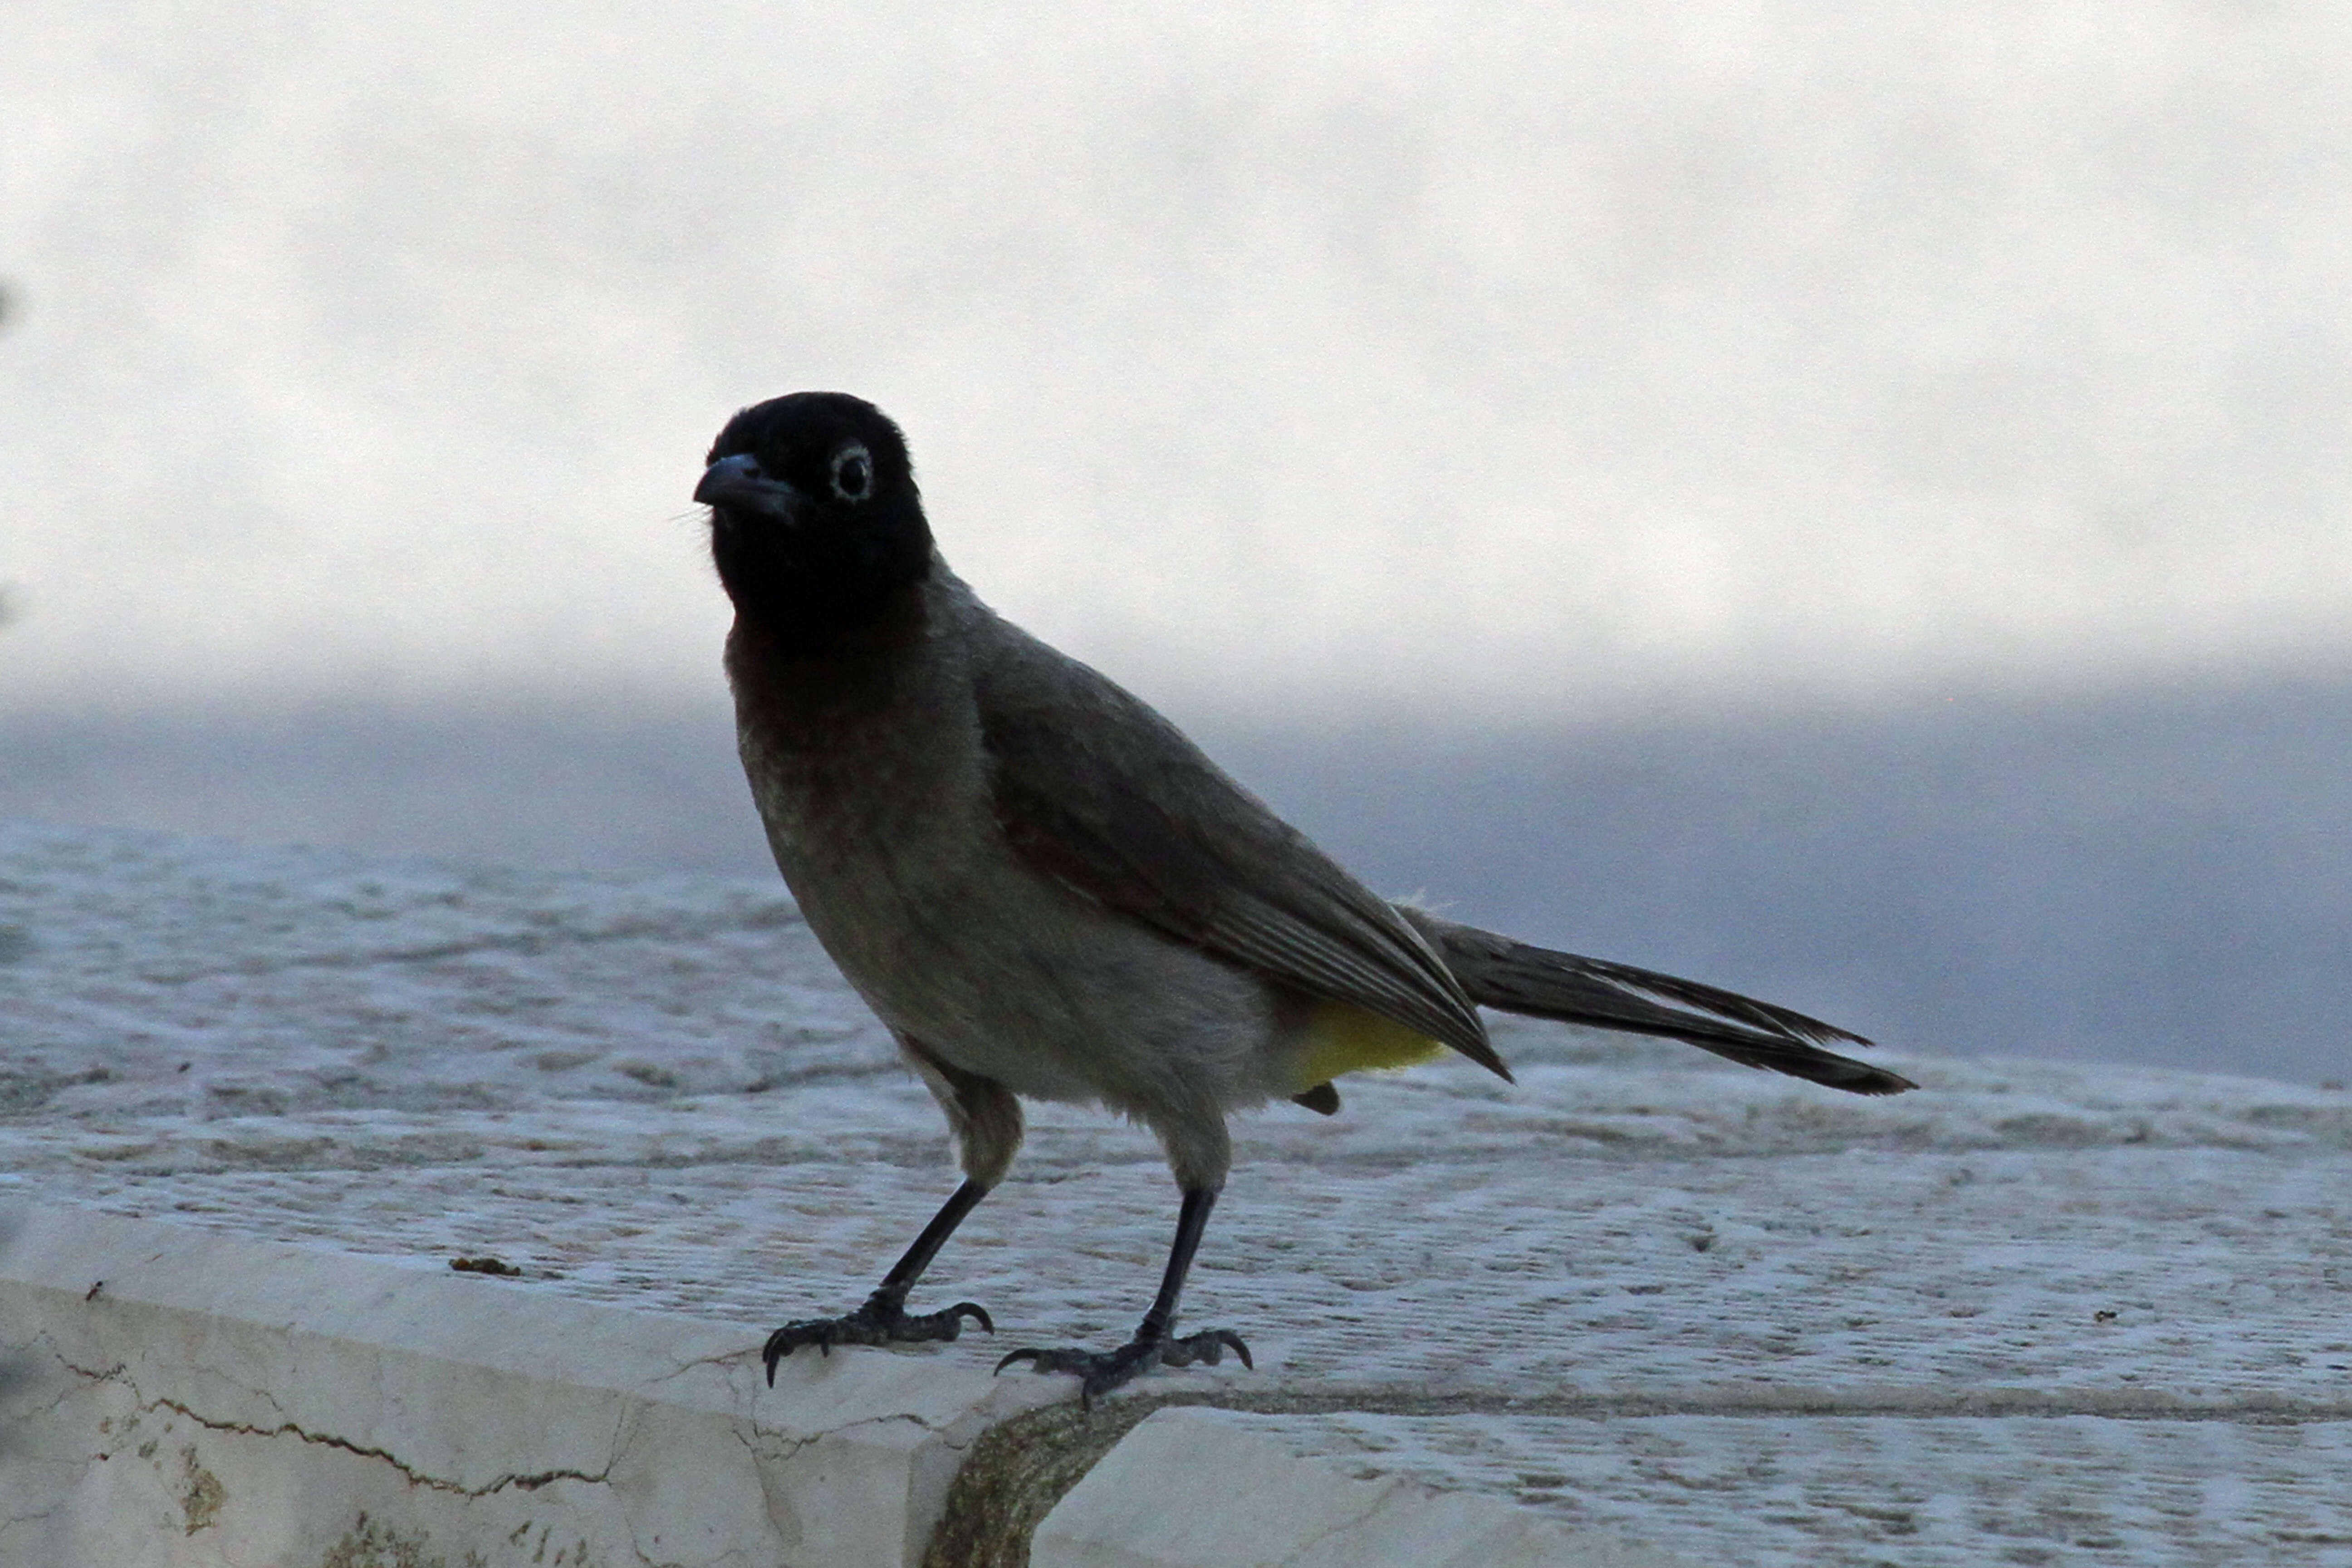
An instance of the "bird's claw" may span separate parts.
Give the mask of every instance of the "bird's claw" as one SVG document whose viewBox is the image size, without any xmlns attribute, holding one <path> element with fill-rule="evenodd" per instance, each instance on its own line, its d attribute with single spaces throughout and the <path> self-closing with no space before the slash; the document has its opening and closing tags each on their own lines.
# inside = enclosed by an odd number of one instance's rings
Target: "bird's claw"
<svg viewBox="0 0 2352 1568">
<path fill-rule="evenodd" d="M 951 1341 L 960 1337 L 966 1317 L 990 1334 L 995 1332 L 991 1316 L 980 1305 L 967 1300 L 933 1313 L 908 1315 L 898 1303 L 876 1297 L 851 1313 L 833 1318 L 796 1321 L 784 1325 L 770 1334 L 761 1351 L 768 1383 L 772 1387 L 779 1362 L 801 1347 L 814 1345 L 825 1356 L 835 1345 L 880 1346 L 893 1343 Z"/>
<path fill-rule="evenodd" d="M 1076 1374 L 1081 1378 L 1081 1404 L 1090 1407 L 1094 1398 L 1117 1388 L 1155 1366 L 1179 1367 L 1219 1363 L 1229 1348 L 1252 1371 L 1255 1363 L 1245 1343 L 1234 1331 L 1218 1329 L 1181 1337 L 1140 1337 L 1108 1352 L 1075 1348 L 1023 1348 L 1002 1357 L 995 1370 L 999 1373 L 1025 1361 L 1038 1373 Z"/>
</svg>

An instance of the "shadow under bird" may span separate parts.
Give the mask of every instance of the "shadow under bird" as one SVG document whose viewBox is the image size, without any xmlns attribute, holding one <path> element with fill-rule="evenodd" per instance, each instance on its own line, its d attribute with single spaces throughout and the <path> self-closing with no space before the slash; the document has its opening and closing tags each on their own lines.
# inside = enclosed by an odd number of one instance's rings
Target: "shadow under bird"
<svg viewBox="0 0 2352 1568">
<path fill-rule="evenodd" d="M 724 658 L 737 708 L 740 756 L 775 858 L 811 928 L 944 1110 L 966 1178 L 863 1305 L 844 1316 L 788 1322 L 763 1347 L 768 1376 L 795 1349 L 956 1339 L 967 1319 L 994 1331 L 976 1303 L 908 1314 L 907 1296 L 960 1222 L 1003 1178 L 1024 1134 L 1018 1096 L 1098 1104 L 1139 1121 L 1158 1135 L 1181 1195 L 1176 1233 L 1158 1294 L 1129 1342 L 1108 1349 L 1019 1349 L 999 1363 L 1079 1375 L 1087 1401 L 1150 1368 L 1250 1357 L 1232 1330 L 1177 1333 L 1179 1296 L 1231 1162 L 1228 1114 L 1283 1098 L 1333 1114 L 1338 1076 L 1459 1053 L 1507 1079 L 1477 1007 L 1683 1040 L 1736 1061 L 1865 1095 L 1914 1088 L 1906 1079 L 1822 1047 L 1862 1037 L 1782 1007 L 1664 974 L 1530 946 L 1378 898 L 1223 772 L 1171 723 L 1118 685 L 994 615 L 947 566 L 935 548 L 900 430 L 875 406 L 846 395 L 806 391 L 741 410 L 719 435 L 693 499 L 709 507 L 713 561 L 737 613 Z"/>
</svg>

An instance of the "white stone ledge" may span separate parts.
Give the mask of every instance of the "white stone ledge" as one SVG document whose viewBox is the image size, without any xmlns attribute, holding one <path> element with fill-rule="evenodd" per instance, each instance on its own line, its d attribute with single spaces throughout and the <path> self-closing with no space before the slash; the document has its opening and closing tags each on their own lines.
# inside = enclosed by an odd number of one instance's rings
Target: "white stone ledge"
<svg viewBox="0 0 2352 1568">
<path fill-rule="evenodd" d="M 1438 1492 L 1402 1479 L 1354 1479 L 1331 1464 L 1298 1457 L 1201 1408 L 1169 1408 L 1152 1414 L 1093 1468 L 1039 1525 L 1033 1539 L 1030 1568 L 1677 1568 L 1680 1560 L 1595 1533 L 1570 1531 L 1538 1515 L 1491 1498 Z"/>
<path fill-rule="evenodd" d="M 760 1331 L 579 1303 L 486 1279 L 370 1262 L 73 1210 L 24 1213 L 0 1257 L 0 1563 L 13 1568 L 425 1563 L 610 1564 L 797 1564 L 901 1568 L 919 1561 L 966 1447 L 990 1424 L 1063 1393 L 1042 1379 L 1002 1380 L 925 1357 L 854 1352 L 793 1359 L 766 1390 L 756 1353 Z"/>
<path fill-rule="evenodd" d="M 916 1568 L 969 1449 L 992 1425 L 1070 1395 L 1066 1379 L 1005 1378 L 929 1355 L 856 1352 L 791 1359 L 770 1391 L 760 1374 L 761 1330 L 583 1303 L 501 1283 L 60 1207 L 15 1213 L 0 1251 L 0 1568 L 382 1568 L 386 1565 Z M 1651 1568 L 1668 1560 L 1569 1532 L 1499 1500 L 1437 1493 L 1405 1480 L 1360 1481 L 1199 1410 L 1163 1410 L 1140 1424 L 1049 1514 L 1032 1559 L 1040 1568 L 1492 1564 L 1496 1568 Z"/>
</svg>

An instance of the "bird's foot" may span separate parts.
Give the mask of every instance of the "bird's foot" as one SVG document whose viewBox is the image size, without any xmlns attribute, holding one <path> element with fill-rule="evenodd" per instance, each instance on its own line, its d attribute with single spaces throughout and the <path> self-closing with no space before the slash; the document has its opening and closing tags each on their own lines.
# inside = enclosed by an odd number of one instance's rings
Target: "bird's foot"
<svg viewBox="0 0 2352 1568">
<path fill-rule="evenodd" d="M 839 1317 L 791 1321 L 770 1334 L 762 1352 L 768 1382 L 772 1387 L 778 1363 L 802 1346 L 814 1345 L 826 1355 L 835 1345 L 878 1346 L 895 1343 L 956 1340 L 960 1335 L 966 1317 L 992 1334 L 995 1331 L 988 1312 L 973 1302 L 961 1302 L 940 1311 L 916 1315 L 906 1314 L 900 1302 L 877 1292 L 856 1310 Z"/>
<path fill-rule="evenodd" d="M 1246 1367 L 1255 1368 L 1251 1354 L 1244 1341 L 1232 1331 L 1219 1329 L 1181 1337 L 1139 1335 L 1126 1344 L 1109 1352 L 1094 1352 L 1077 1348 L 1021 1349 L 1005 1355 L 995 1369 L 1000 1373 L 1017 1363 L 1028 1361 L 1035 1372 L 1074 1373 L 1081 1377 L 1081 1402 L 1089 1407 L 1094 1398 L 1118 1387 L 1155 1366 L 1181 1367 L 1200 1363 L 1216 1365 L 1230 1348 Z"/>
</svg>

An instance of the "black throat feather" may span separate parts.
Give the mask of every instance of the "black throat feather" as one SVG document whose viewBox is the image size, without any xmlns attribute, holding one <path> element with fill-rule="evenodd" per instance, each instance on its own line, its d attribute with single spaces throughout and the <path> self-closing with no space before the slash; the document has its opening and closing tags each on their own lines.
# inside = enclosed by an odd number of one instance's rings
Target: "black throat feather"
<svg viewBox="0 0 2352 1568">
<path fill-rule="evenodd" d="M 719 579 L 739 614 L 776 651 L 807 658 L 850 651 L 906 620 L 933 567 L 932 541 L 919 510 L 910 517 L 863 518 L 856 530 L 826 527 L 820 517 L 800 526 L 779 526 L 772 519 L 732 515 L 721 510 L 712 520 L 712 556 Z"/>
</svg>

